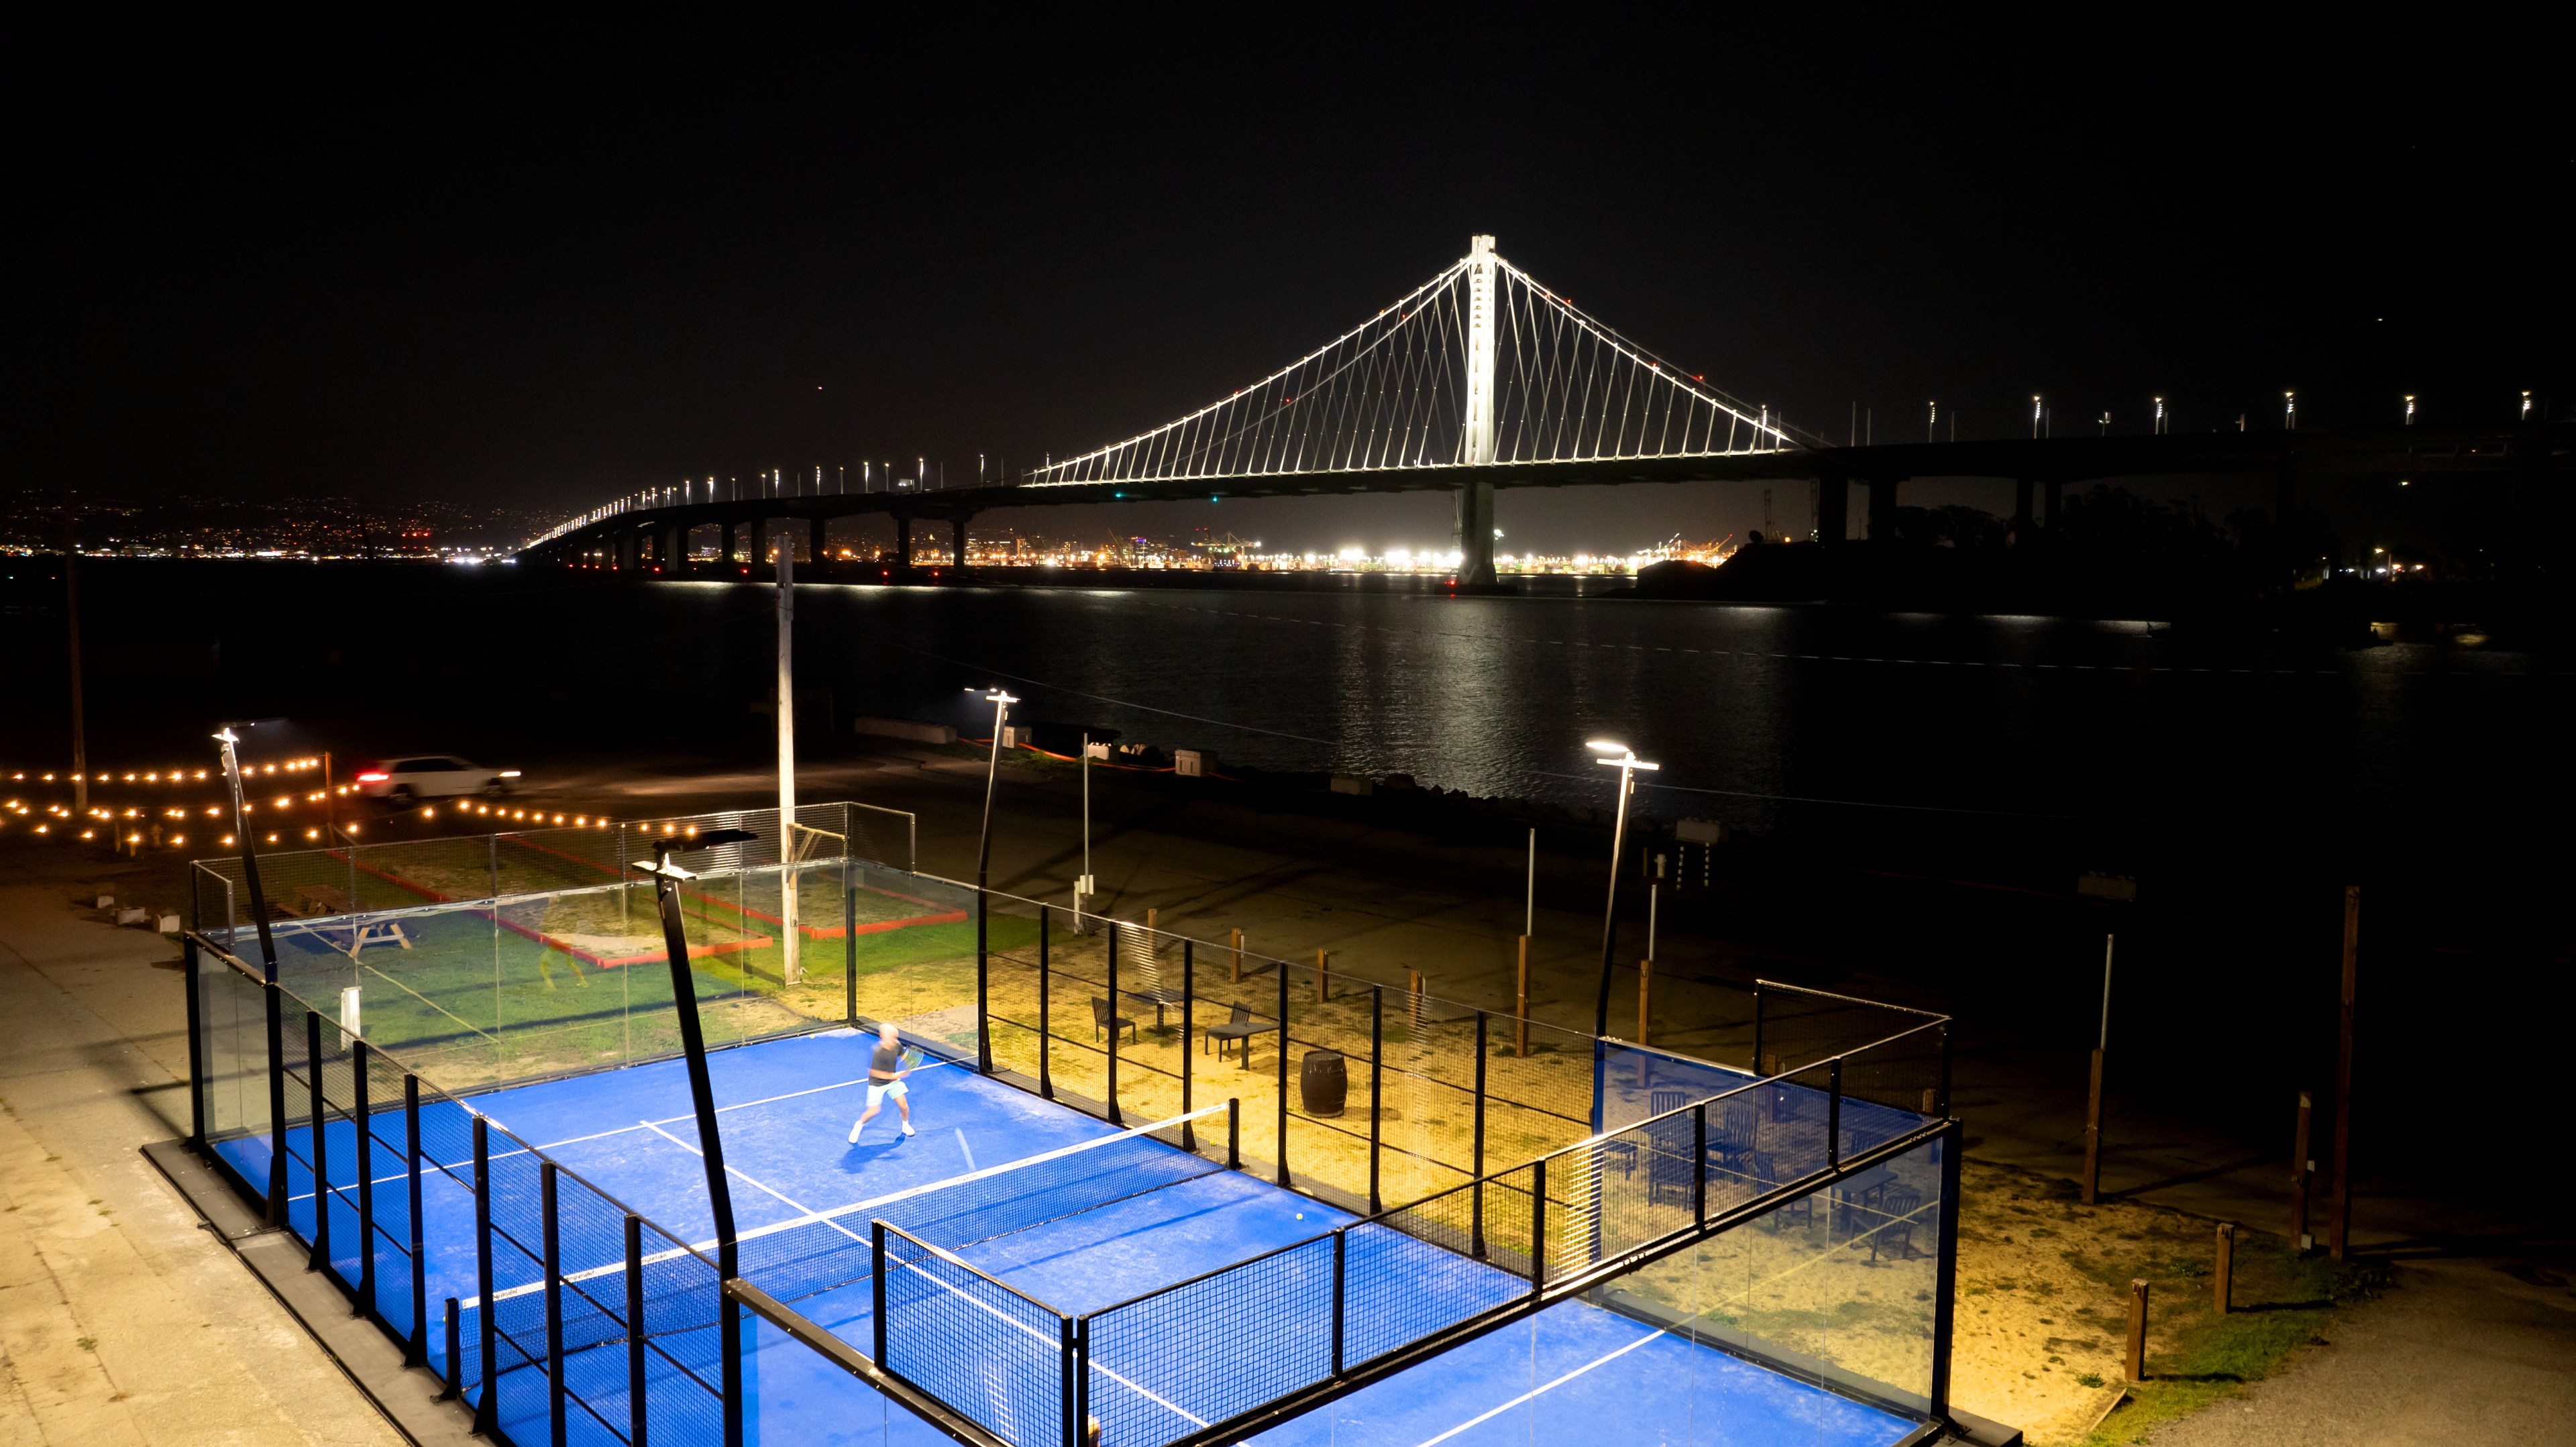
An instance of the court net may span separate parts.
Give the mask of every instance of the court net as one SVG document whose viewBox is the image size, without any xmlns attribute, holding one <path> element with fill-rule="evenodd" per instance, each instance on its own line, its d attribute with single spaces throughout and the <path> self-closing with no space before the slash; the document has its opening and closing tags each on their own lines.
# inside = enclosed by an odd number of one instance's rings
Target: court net
<svg viewBox="0 0 2576 1447">
<path fill-rule="evenodd" d="M 746 1230 L 736 1236 L 741 1275 L 781 1302 L 819 1295 L 865 1280 L 872 1272 L 870 1224 L 881 1219 L 932 1246 L 953 1252 L 1073 1217 L 1227 1170 L 1234 1108 L 1231 1103 L 1196 1110 L 1027 1158 Z M 693 1254 L 712 1261 L 719 1247 L 712 1239 L 648 1254 L 641 1264 L 649 1268 Z M 620 1273 L 623 1262 L 563 1275 L 569 1285 Z M 535 1293 L 542 1288 L 534 1283 L 495 1292 L 496 1303 Z M 466 1297 L 460 1305 L 471 1312 L 479 1300 Z"/>
</svg>

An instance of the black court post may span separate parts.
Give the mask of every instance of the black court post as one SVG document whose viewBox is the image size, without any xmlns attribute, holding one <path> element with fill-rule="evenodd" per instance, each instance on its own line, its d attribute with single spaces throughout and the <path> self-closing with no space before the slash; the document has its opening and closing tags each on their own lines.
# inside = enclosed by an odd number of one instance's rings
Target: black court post
<svg viewBox="0 0 2576 1447">
<path fill-rule="evenodd" d="M 1694 1141 L 1694 1152 L 1693 1219 L 1704 1224 L 1707 1218 L 1707 1103 L 1703 1101 L 1693 1107 Z"/>
<path fill-rule="evenodd" d="M 1829 1166 L 1838 1169 L 1841 1163 L 1840 1122 L 1842 1099 L 1842 1078 L 1843 1056 L 1836 1055 L 1829 1064 L 1829 1097 L 1827 1154 Z"/>
<path fill-rule="evenodd" d="M 1107 1003 L 1106 1112 L 1111 1123 L 1123 1125 L 1118 1096 L 1119 1035 L 1117 1026 L 1119 942 L 1119 923 L 1112 918 L 1106 934 L 1107 964 Z"/>
<path fill-rule="evenodd" d="M 629 1447 L 647 1447 L 647 1370 L 645 1318 L 645 1288 L 641 1218 L 630 1212 L 624 1216 L 625 1304 L 629 1406 Z"/>
<path fill-rule="evenodd" d="M 201 1042 L 200 958 L 198 941 L 193 933 L 182 936 L 183 956 L 183 979 L 186 992 L 185 1009 L 189 1066 L 190 1128 L 188 1143 L 194 1149 L 203 1150 L 205 1145 L 204 1104 L 206 1084 Z"/>
<path fill-rule="evenodd" d="M 1229 1097 L 1227 1123 L 1227 1168 L 1240 1170 L 1240 1098 Z"/>
<path fill-rule="evenodd" d="M 422 1197 L 419 1094 L 419 1078 L 407 1072 L 404 1077 L 405 1149 L 406 1196 L 408 1224 L 406 1244 L 410 1268 L 412 1332 L 405 1349 L 405 1366 L 421 1366 L 427 1360 L 427 1294 Z"/>
<path fill-rule="evenodd" d="M 1041 1098 L 1053 1100 L 1054 1094 L 1051 1077 L 1051 1031 L 1050 1010 L 1051 988 L 1050 944 L 1051 936 L 1051 907 L 1041 904 L 1039 908 L 1038 966 L 1038 1092 Z"/>
<path fill-rule="evenodd" d="M 330 1177 L 326 1159 L 326 1104 L 322 1081 L 321 1021 L 317 1011 L 305 1011 L 307 1101 L 310 1124 L 310 1164 L 315 1178 L 314 1202 L 315 1218 L 309 1264 L 311 1270 L 328 1272 L 331 1266 L 329 1221 Z"/>
<path fill-rule="evenodd" d="M 976 952 L 977 1071 L 988 1076 L 993 1073 L 989 1002 L 988 935 L 989 895 L 979 884 L 975 902 Z"/>
<path fill-rule="evenodd" d="M 1189 1047 L 1194 1037 L 1192 1001 L 1194 994 L 1194 941 L 1183 938 L 1183 967 L 1184 987 L 1181 1005 L 1183 1030 L 1181 1042 L 1181 1109 L 1185 1118 L 1193 1108 L 1193 1054 Z M 1197 1149 L 1193 1123 L 1185 1119 L 1182 1134 L 1183 1148 L 1194 1153 Z"/>
<path fill-rule="evenodd" d="M 1939 1141 L 1941 1168 L 1940 1234 L 1936 1280 L 1929 1397 L 1931 1414 L 1938 1420 L 1947 1420 L 1952 1369 L 1952 1337 L 1955 1319 L 1958 1229 L 1964 1134 L 1964 1126 L 1954 1120 Z"/>
<path fill-rule="evenodd" d="M 1475 1082 L 1473 1102 L 1473 1133 L 1471 1187 L 1471 1257 L 1484 1259 L 1484 1190 L 1486 1135 L 1488 1037 L 1489 1014 L 1480 1008 L 1475 1015 Z"/>
<path fill-rule="evenodd" d="M 1370 1215 L 1377 1215 L 1382 1209 L 1380 1186 L 1381 1164 L 1383 986 L 1371 985 L 1370 1062 L 1369 1182 L 1368 1201 Z"/>
<path fill-rule="evenodd" d="M 1277 1015 L 1278 1041 L 1276 1108 L 1276 1183 L 1284 1188 L 1292 1184 L 1287 1155 L 1289 1107 L 1289 964 L 1284 958 L 1275 962 L 1278 981 Z"/>
<path fill-rule="evenodd" d="M 268 1089 L 271 1120 L 271 1166 L 266 1208 L 268 1227 L 282 1229 L 286 1226 L 288 1186 L 286 1135 L 283 998 L 271 967 L 269 979 L 264 983 L 266 1043 L 268 1050 Z"/>
<path fill-rule="evenodd" d="M 874 1360 L 882 1371 L 886 1365 L 888 1335 L 887 1312 L 886 1223 L 880 1219 L 871 1223 L 872 1286 L 872 1352 Z"/>
<path fill-rule="evenodd" d="M 1059 1317 L 1060 1410 L 1063 1414 L 1062 1447 L 1083 1447 L 1082 1424 L 1076 1412 L 1075 1372 L 1077 1359 L 1074 1318 Z"/>
<path fill-rule="evenodd" d="M 353 1036 L 350 1043 L 353 1084 L 352 1105 L 355 1127 L 360 1277 L 358 1291 L 362 1312 L 378 1315 L 373 1197 L 373 1150 L 370 1102 L 368 1086 L 368 1047 L 365 1039 Z"/>
<path fill-rule="evenodd" d="M 1545 1282 L 1544 1254 L 1545 1249 L 1546 1159 L 1542 1156 L 1531 1163 L 1532 1185 L 1531 1220 L 1531 1275 L 1533 1296 L 1543 1290 Z"/>
<path fill-rule="evenodd" d="M 1345 1365 L 1346 1238 L 1346 1228 L 1333 1231 L 1331 1335 L 1331 1371 L 1336 1378 L 1343 1373 Z"/>
<path fill-rule="evenodd" d="M 845 819 L 844 824 L 845 852 L 842 862 L 842 890 L 844 909 L 844 990 L 845 1024 L 855 1028 L 858 1022 L 855 985 L 857 924 L 855 916 L 855 863 L 848 853 L 846 844 L 852 825 Z"/>
<path fill-rule="evenodd" d="M 493 1298 L 495 1286 L 491 1220 L 491 1187 L 487 1120 L 477 1113 L 471 1123 L 475 1205 L 476 1261 L 478 1304 L 479 1397 L 475 1404 L 475 1433 L 492 1437 L 497 1427 L 494 1360 L 497 1334 Z"/>
<path fill-rule="evenodd" d="M 565 1447 L 567 1394 L 564 1379 L 562 1288 L 557 1164 L 549 1159 L 540 1161 L 542 1271 L 549 1430 L 552 1447 Z"/>
<path fill-rule="evenodd" d="M 442 1390 L 437 1400 L 456 1400 L 462 1393 L 462 1344 L 460 1318 L 460 1304 L 457 1298 L 449 1297 L 444 1300 L 444 1334 L 447 1353 L 447 1371 Z"/>
</svg>

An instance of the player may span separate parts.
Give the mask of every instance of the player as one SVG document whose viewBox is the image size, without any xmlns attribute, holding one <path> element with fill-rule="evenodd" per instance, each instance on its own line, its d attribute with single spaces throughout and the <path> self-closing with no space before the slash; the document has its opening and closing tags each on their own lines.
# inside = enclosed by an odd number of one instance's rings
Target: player
<svg viewBox="0 0 2576 1447">
<path fill-rule="evenodd" d="M 879 1111 L 885 1098 L 891 1096 L 897 1105 L 901 1119 L 901 1136 L 914 1136 L 904 1078 L 918 1065 L 920 1056 L 901 1049 L 898 1027 L 889 1021 L 881 1025 L 878 1045 L 872 1054 L 865 1109 L 847 1135 L 848 1143 L 855 1145 L 860 1139 L 863 1128 Z"/>
</svg>

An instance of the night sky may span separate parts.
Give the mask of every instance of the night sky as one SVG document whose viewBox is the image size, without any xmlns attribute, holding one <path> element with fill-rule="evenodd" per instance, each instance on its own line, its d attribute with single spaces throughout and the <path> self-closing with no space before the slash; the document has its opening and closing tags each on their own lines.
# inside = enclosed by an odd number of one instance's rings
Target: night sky
<svg viewBox="0 0 2576 1447">
<path fill-rule="evenodd" d="M 1361 10 L 973 12 L 951 28 L 882 10 L 799 28 L 520 28 L 515 16 L 370 28 L 67 31 L 16 36 L 0 459 L 12 488 L 81 487 L 124 496 L 352 494 L 379 504 L 430 495 L 571 509 L 650 482 L 931 455 L 961 477 L 981 451 L 1016 467 L 1127 435 L 1233 390 L 1370 314 L 1495 232 L 1502 254 L 1663 355 L 1831 437 L 1871 406 L 1882 438 L 1920 436 L 1927 398 L 1959 413 L 1964 435 L 2026 432 L 2029 394 L 2049 395 L 2061 430 L 2142 429 L 2150 393 L 2172 397 L 2179 428 L 2277 424 L 2280 389 L 2299 388 L 2303 425 L 2387 425 L 2412 391 L 2431 420 L 2508 421 L 2522 387 L 2571 408 L 2566 204 L 2576 164 L 2543 37 L 2255 33 L 2235 19 L 2142 13 L 2121 30 L 1940 19 L 1921 29 L 1823 11 L 1749 24 L 1717 12 L 1566 8 L 1554 14 L 1428 10 L 1412 23 Z M 1243 506 L 1224 521 L 1299 546 L 1446 540 L 1443 505 L 1417 500 Z M 1601 495 L 1560 494 L 1520 510 L 1525 542 L 1576 544 Z M 1691 507 L 1683 490 L 1622 493 L 1640 527 Z M 1738 488 L 1724 517 L 1676 516 L 1675 528 L 1733 526 L 1759 504 Z"/>
</svg>

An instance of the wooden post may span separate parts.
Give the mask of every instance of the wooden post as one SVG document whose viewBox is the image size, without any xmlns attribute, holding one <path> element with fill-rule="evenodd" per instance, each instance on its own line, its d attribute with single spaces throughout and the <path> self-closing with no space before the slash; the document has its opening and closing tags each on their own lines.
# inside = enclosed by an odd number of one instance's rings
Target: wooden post
<svg viewBox="0 0 2576 1447">
<path fill-rule="evenodd" d="M 2295 1252 L 2302 1252 L 2312 1247 L 2313 1242 L 2309 1232 L 2309 1198 L 2313 1169 L 2311 1148 L 2312 1097 L 2310 1092 L 2298 1092 L 2291 1187 L 2291 1214 L 2289 1238 Z"/>
<path fill-rule="evenodd" d="M 2229 1314 L 2231 1307 L 2231 1285 L 2235 1227 L 2234 1223 L 2221 1221 L 2216 1225 L 2216 1244 L 2213 1277 L 2213 1303 L 2216 1314 L 2223 1316 Z"/>
<path fill-rule="evenodd" d="M 2146 1380 L 2145 1365 L 2146 1339 L 2149 1301 L 2149 1283 L 2143 1279 L 2133 1279 L 2130 1284 L 2126 1371 L 2128 1380 L 2134 1383 Z"/>
<path fill-rule="evenodd" d="M 1316 953 L 1317 995 L 1318 1003 L 1328 1002 L 1331 997 L 1331 978 L 1329 972 L 1329 954 L 1325 949 L 1319 948 Z"/>
<path fill-rule="evenodd" d="M 1516 1055 L 1526 1058 L 1530 1053 L 1529 1027 L 1530 995 L 1530 957 L 1531 935 L 1523 934 L 1518 941 L 1518 956 L 1516 1002 Z"/>
<path fill-rule="evenodd" d="M 2084 1131 L 2085 1154 L 2081 1190 L 2081 1201 L 2088 1206 L 2097 1202 L 2103 1106 L 2104 1050 L 2097 1048 L 2091 1052 L 2090 1084 Z"/>
<path fill-rule="evenodd" d="M 1637 1041 L 1640 1045 L 1650 1045 L 1651 988 L 1653 960 L 1649 958 L 1640 962 L 1638 1006 Z"/>
<path fill-rule="evenodd" d="M 1241 928 L 1233 928 L 1231 932 L 1231 981 L 1238 984 L 1242 979 L 1244 948 L 1244 936 Z"/>
<path fill-rule="evenodd" d="M 2338 1052 L 2332 1168 L 2333 1216 L 2331 1226 L 2331 1254 L 2337 1262 L 2346 1259 L 2349 1241 L 2351 1178 L 2349 1167 L 2359 900 L 2359 886 L 2350 885 L 2345 893 L 2338 1036 Z"/>
</svg>

